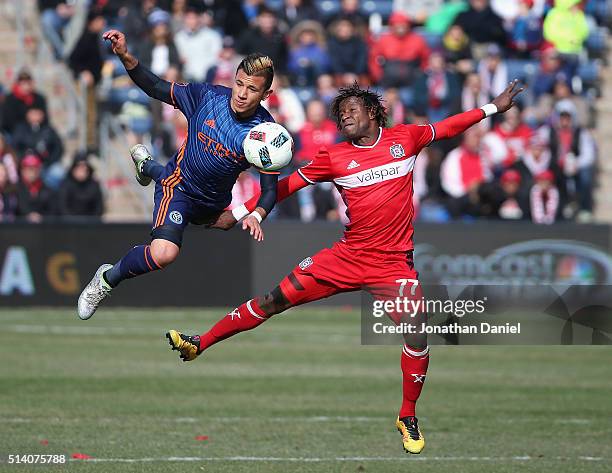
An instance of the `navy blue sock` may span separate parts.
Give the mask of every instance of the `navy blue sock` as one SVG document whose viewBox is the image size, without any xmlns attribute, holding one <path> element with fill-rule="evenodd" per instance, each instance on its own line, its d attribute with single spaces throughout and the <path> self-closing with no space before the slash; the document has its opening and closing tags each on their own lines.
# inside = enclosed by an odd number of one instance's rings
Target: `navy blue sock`
<svg viewBox="0 0 612 473">
<path fill-rule="evenodd" d="M 160 179 L 163 174 L 165 167 L 154 160 L 150 159 L 145 161 L 142 167 L 142 173 L 150 177 L 156 182 Z"/>
<path fill-rule="evenodd" d="M 116 287 L 121 281 L 157 270 L 162 268 L 154 261 L 151 255 L 150 245 L 140 245 L 133 248 L 119 261 L 110 269 L 105 272 L 103 276 L 108 284 L 112 287 Z"/>
</svg>

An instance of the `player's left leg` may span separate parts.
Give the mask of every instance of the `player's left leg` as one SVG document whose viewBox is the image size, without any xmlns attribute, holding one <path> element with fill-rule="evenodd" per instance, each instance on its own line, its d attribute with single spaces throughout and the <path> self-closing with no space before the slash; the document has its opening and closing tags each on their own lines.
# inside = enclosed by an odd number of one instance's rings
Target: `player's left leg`
<svg viewBox="0 0 612 473">
<path fill-rule="evenodd" d="M 402 373 L 402 402 L 396 422 L 396 426 L 402 435 L 403 446 L 406 452 L 416 454 L 420 453 L 425 445 L 425 439 L 419 428 L 416 413 L 416 405 L 421 393 L 425 381 L 429 363 L 429 351 L 426 335 L 420 334 L 405 334 L 405 343 L 402 349 L 400 365 Z M 367 283 L 368 289 L 376 299 L 394 299 L 399 296 L 419 300 L 422 294 L 418 279 L 418 273 L 414 270 L 412 252 L 403 255 L 399 254 L 389 255 L 382 261 L 372 262 L 372 273 Z M 409 314 L 391 313 L 389 315 L 396 324 L 407 321 L 418 328 L 423 321 L 425 314 L 421 313 L 412 318 Z"/>
<path fill-rule="evenodd" d="M 324 249 L 311 258 L 307 258 L 288 275 L 274 290 L 264 296 L 254 298 L 244 303 L 227 314 L 209 330 L 201 335 L 186 335 L 174 330 L 169 331 L 166 335 L 173 350 L 179 350 L 182 361 L 191 361 L 211 346 L 238 333 L 253 329 L 260 325 L 271 317 L 292 307 L 328 297 L 338 293 L 359 289 L 359 283 L 351 280 L 354 271 L 351 271 L 350 261 L 343 260 L 345 255 L 335 249 Z M 308 266 L 304 265 L 304 261 L 310 262 Z M 345 268 L 346 277 L 342 276 Z"/>
<path fill-rule="evenodd" d="M 78 316 L 84 320 L 91 318 L 100 304 L 122 281 L 162 269 L 174 261 L 179 254 L 184 230 L 188 224 L 193 213 L 193 202 L 181 192 L 173 188 L 157 183 L 155 192 L 153 217 L 154 223 L 151 234 L 152 240 L 150 244 L 133 246 L 115 265 L 104 264 L 98 268 L 94 276 L 82 292 L 78 300 Z"/>
</svg>

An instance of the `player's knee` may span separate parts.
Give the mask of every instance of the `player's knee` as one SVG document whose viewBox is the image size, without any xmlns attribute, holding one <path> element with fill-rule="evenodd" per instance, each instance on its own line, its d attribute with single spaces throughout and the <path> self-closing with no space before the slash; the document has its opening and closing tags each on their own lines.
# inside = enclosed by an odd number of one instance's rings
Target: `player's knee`
<svg viewBox="0 0 612 473">
<path fill-rule="evenodd" d="M 427 335 L 419 333 L 409 334 L 407 333 L 403 335 L 405 345 L 409 347 L 413 350 L 419 352 L 423 351 L 428 348 L 428 344 Z"/>
<path fill-rule="evenodd" d="M 177 245 L 171 242 L 163 240 L 154 240 L 151 245 L 151 254 L 153 259 L 159 266 L 163 268 L 175 261 L 178 256 L 180 249 Z"/>
<path fill-rule="evenodd" d="M 277 287 L 272 291 L 264 296 L 259 300 L 259 304 L 262 310 L 267 314 L 271 316 L 279 313 L 291 307 L 291 303 L 286 299 L 279 287 Z"/>
</svg>

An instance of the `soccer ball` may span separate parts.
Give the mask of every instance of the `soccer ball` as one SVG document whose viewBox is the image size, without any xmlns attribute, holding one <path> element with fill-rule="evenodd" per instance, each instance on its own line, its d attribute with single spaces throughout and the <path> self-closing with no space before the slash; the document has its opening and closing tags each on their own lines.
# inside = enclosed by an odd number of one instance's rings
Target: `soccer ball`
<svg viewBox="0 0 612 473">
<path fill-rule="evenodd" d="M 282 126 L 276 123 L 270 122 L 263 122 L 252 128 L 248 133 L 243 143 L 243 147 L 247 161 L 258 168 L 269 171 L 275 171 L 280 169 L 289 164 L 292 158 L 294 146 L 293 140 L 289 132 Z"/>
</svg>

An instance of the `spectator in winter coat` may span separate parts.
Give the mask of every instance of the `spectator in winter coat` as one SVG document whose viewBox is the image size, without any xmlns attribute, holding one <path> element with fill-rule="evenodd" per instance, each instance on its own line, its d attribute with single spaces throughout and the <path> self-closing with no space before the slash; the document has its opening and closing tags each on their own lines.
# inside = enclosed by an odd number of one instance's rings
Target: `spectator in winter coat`
<svg viewBox="0 0 612 473">
<path fill-rule="evenodd" d="M 349 73 L 359 76 L 363 75 L 367 73 L 367 47 L 364 41 L 357 33 L 353 24 L 346 18 L 341 18 L 332 25 L 332 35 L 328 43 L 329 55 L 331 59 L 331 73 L 338 75 Z"/>
<path fill-rule="evenodd" d="M 59 136 L 55 130 L 46 119 L 44 110 L 36 108 L 31 108 L 26 114 L 26 121 L 18 125 L 15 130 L 13 136 L 13 140 L 18 156 L 23 157 L 28 150 L 33 150 L 42 160 L 45 169 L 51 165 L 61 160 L 63 152 L 63 145 Z"/>
<path fill-rule="evenodd" d="M 309 20 L 318 20 L 320 15 L 316 6 L 313 0 L 285 0 L 279 12 L 280 14 L 280 20 L 289 28 L 291 28 L 302 21 Z"/>
<path fill-rule="evenodd" d="M 12 133 L 17 125 L 26 121 L 26 111 L 33 107 L 41 109 L 46 112 L 47 109 L 46 100 L 43 96 L 35 91 L 33 79 L 30 73 L 23 69 L 18 75 L 10 94 L 6 96 L 2 109 L 2 126 L 5 131 Z"/>
<path fill-rule="evenodd" d="M 513 21 L 512 27 L 510 31 L 510 39 L 512 48 L 520 54 L 524 56 L 528 56 L 532 52 L 540 46 L 543 38 L 542 33 L 542 18 L 538 11 L 534 8 L 534 0 L 520 0 L 518 16 Z"/>
<path fill-rule="evenodd" d="M 247 55 L 256 52 L 260 52 L 269 56 L 274 62 L 275 71 L 280 72 L 285 71 L 287 59 L 287 45 L 283 34 L 280 30 L 278 24 L 278 19 L 274 11 L 264 7 L 260 7 L 259 11 L 254 24 L 241 34 L 236 45 L 237 52 L 242 55 Z"/>
<path fill-rule="evenodd" d="M 589 131 L 577 125 L 575 117 L 575 112 L 571 103 L 561 101 L 556 108 L 556 112 L 550 132 L 550 145 L 553 158 L 565 175 L 568 192 L 568 199 L 575 202 L 580 218 L 589 219 L 593 209 L 593 191 L 595 166 L 597 154 L 595 141 Z"/>
<path fill-rule="evenodd" d="M 420 35 L 412 31 L 410 19 L 404 13 L 396 12 L 389 17 L 390 31 L 382 35 L 378 40 L 373 43 L 370 56 L 370 72 L 374 82 L 379 83 L 385 87 L 403 87 L 410 86 L 418 76 L 421 70 L 426 67 L 430 51 L 424 38 Z"/>
<path fill-rule="evenodd" d="M 428 117 L 429 122 L 433 123 L 444 119 L 457 111 L 460 107 L 460 88 L 458 79 L 456 74 L 447 69 L 445 60 L 443 54 L 437 50 L 431 53 L 429 60 L 429 65 L 423 75 L 417 79 L 414 89 L 415 93 L 415 99 L 414 108 L 417 115 Z"/>
<path fill-rule="evenodd" d="M 44 218 L 55 214 L 55 197 L 52 192 L 44 183 L 41 178 L 42 166 L 42 162 L 39 157 L 33 154 L 28 154 L 22 160 L 20 166 L 21 167 L 20 182 L 18 186 L 18 216 L 23 218 L 32 223 L 40 223 Z"/>
<path fill-rule="evenodd" d="M 555 7 L 548 12 L 544 21 L 544 38 L 548 41 L 553 44 L 556 50 L 565 55 L 576 55 L 582 52 L 584 43 L 588 37 L 589 31 L 586 18 L 581 8 L 581 0 L 555 0 Z"/>
<path fill-rule="evenodd" d="M 290 74 L 293 78 L 293 83 L 298 86 L 305 87 L 305 86 L 312 87 L 316 84 L 317 77 L 330 71 L 330 59 L 325 46 L 324 34 L 321 26 L 317 22 L 311 21 L 305 21 L 295 26 L 291 32 L 292 42 L 287 69 Z"/>
<path fill-rule="evenodd" d="M 100 217 L 104 210 L 103 198 L 100 185 L 93 175 L 93 170 L 87 159 L 86 153 L 78 153 L 75 157 L 72 165 L 58 192 L 59 210 L 60 215 L 65 216 L 75 216 Z"/>
<path fill-rule="evenodd" d="M 561 80 L 565 81 L 569 88 L 571 78 L 568 69 L 564 67 L 558 52 L 553 48 L 549 47 L 542 51 L 541 58 L 540 67 L 534 79 L 533 95 L 537 98 L 542 95 L 552 93 L 553 89 L 555 83 Z"/>
<path fill-rule="evenodd" d="M 468 10 L 460 13 L 455 19 L 455 23 L 461 26 L 473 43 L 479 44 L 496 43 L 502 47 L 506 41 L 506 34 L 504 29 L 502 20 L 491 8 L 488 0 L 470 0 L 470 6 Z"/>
</svg>

